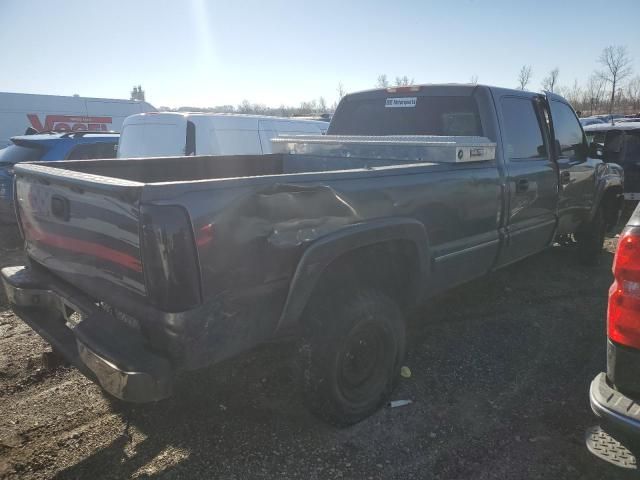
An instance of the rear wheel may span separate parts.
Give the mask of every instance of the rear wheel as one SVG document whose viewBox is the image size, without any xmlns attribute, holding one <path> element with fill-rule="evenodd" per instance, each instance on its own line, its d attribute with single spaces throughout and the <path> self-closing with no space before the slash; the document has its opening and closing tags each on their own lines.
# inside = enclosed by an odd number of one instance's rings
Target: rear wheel
<svg viewBox="0 0 640 480">
<path fill-rule="evenodd" d="M 606 228 L 603 211 L 602 208 L 598 208 L 592 220 L 578 231 L 574 236 L 578 246 L 578 254 L 582 263 L 591 265 L 599 262 L 603 248 Z"/>
<path fill-rule="evenodd" d="M 406 345 L 405 323 L 402 313 L 396 303 L 382 293 L 374 290 L 361 290 L 351 294 L 342 294 L 337 298 L 330 293 L 312 304 L 306 313 L 303 336 L 299 350 L 298 363 L 298 374 L 307 407 L 315 414 L 329 423 L 340 426 L 350 425 L 359 422 L 373 413 L 386 402 L 397 383 Z"/>
</svg>

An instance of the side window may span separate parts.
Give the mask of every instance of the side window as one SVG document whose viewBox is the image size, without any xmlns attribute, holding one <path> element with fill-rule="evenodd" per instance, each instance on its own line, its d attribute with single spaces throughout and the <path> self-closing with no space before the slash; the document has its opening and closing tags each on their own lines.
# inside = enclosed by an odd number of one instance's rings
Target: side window
<svg viewBox="0 0 640 480">
<path fill-rule="evenodd" d="M 582 128 L 574 112 L 567 104 L 552 100 L 550 106 L 556 140 L 559 144 L 560 152 L 560 156 L 583 161 L 586 157 L 585 141 Z"/>
<path fill-rule="evenodd" d="M 108 158 L 113 158 L 115 155 L 115 151 L 114 144 L 101 142 L 100 143 L 88 144 L 81 144 L 74 147 L 67 157 L 67 159 L 74 160 Z"/>
<path fill-rule="evenodd" d="M 509 97 L 505 97 L 501 103 L 506 154 L 511 160 L 528 159 L 547 159 L 546 149 L 539 120 L 532 100 L 527 98 Z"/>
</svg>

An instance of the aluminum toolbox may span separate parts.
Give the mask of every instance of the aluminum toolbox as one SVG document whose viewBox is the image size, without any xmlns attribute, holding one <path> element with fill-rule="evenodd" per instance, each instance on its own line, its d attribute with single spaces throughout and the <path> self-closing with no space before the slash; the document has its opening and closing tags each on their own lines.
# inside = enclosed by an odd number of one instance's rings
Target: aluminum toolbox
<svg viewBox="0 0 640 480">
<path fill-rule="evenodd" d="M 416 163 L 424 162 L 445 163 L 462 163 L 494 160 L 496 144 L 485 137 L 473 136 L 350 136 L 328 135 L 294 135 L 276 137 L 271 140 L 273 145 L 273 153 L 337 157 L 348 157 L 395 160 Z"/>
</svg>

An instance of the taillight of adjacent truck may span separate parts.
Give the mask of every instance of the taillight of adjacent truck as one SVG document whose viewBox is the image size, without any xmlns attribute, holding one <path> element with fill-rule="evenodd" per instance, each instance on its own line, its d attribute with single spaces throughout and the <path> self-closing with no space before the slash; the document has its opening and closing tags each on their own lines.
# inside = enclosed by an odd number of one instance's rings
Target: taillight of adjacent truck
<svg viewBox="0 0 640 480">
<path fill-rule="evenodd" d="M 640 349 L 640 228 L 632 228 L 624 231 L 620 238 L 614 260 L 613 267 L 614 281 L 610 288 L 608 308 L 608 336 L 613 342 L 626 346 Z"/>
</svg>

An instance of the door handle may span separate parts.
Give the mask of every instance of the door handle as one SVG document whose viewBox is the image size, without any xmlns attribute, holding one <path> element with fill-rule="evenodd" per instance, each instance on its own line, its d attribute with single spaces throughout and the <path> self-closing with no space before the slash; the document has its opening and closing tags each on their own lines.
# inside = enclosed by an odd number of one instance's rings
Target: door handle
<svg viewBox="0 0 640 480">
<path fill-rule="evenodd" d="M 519 179 L 516 183 L 516 193 L 522 193 L 527 191 L 529 187 L 529 183 L 527 179 Z"/>
<path fill-rule="evenodd" d="M 571 179 L 570 172 L 568 171 L 562 171 L 560 175 L 560 181 L 562 185 L 567 185 L 570 183 Z"/>
</svg>

